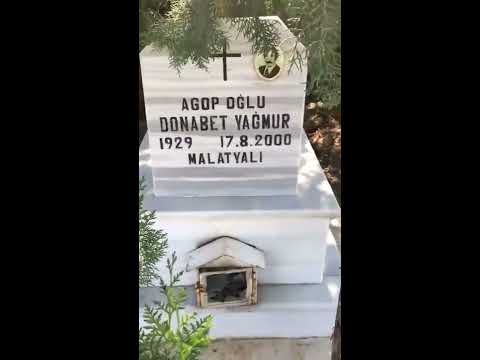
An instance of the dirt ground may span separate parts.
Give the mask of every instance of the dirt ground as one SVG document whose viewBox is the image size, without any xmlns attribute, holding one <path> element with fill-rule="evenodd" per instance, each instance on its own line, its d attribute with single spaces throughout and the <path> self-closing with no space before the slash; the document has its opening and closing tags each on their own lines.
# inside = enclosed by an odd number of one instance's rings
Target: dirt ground
<svg viewBox="0 0 480 360">
<path fill-rule="evenodd" d="M 337 200 L 341 205 L 341 115 L 339 111 L 329 113 L 323 110 L 314 103 L 308 103 L 306 107 L 304 123 L 304 128 L 316 153 L 316 154 L 337 198 Z"/>
<path fill-rule="evenodd" d="M 208 350 L 201 355 L 200 360 L 330 360 L 330 343 L 329 339 L 323 338 L 312 338 L 308 339 L 225 339 L 213 341 Z"/>
</svg>

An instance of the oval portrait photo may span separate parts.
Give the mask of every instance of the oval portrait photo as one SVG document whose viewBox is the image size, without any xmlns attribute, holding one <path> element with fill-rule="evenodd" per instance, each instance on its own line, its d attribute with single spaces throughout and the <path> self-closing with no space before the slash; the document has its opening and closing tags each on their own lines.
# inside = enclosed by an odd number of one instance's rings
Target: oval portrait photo
<svg viewBox="0 0 480 360">
<path fill-rule="evenodd" d="M 280 49 L 276 47 L 272 47 L 263 53 L 256 54 L 254 58 L 254 63 L 255 69 L 259 77 L 265 80 L 273 80 L 279 77 L 283 69 L 284 65 L 284 57 L 283 53 Z"/>
</svg>

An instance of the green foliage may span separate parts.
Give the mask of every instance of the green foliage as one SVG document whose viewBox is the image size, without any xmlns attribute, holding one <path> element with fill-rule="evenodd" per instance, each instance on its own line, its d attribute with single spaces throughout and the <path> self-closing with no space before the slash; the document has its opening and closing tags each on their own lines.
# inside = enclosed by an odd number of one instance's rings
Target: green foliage
<svg viewBox="0 0 480 360">
<path fill-rule="evenodd" d="M 229 43 L 228 37 L 222 26 L 220 16 L 236 11 L 241 12 L 248 10 L 257 13 L 261 11 L 255 4 L 259 3 L 252 0 L 243 0 L 234 6 L 226 1 L 219 5 L 219 0 L 171 0 L 170 5 L 170 10 L 165 13 L 150 11 L 148 31 L 141 32 L 141 44 L 152 44 L 158 48 L 167 47 L 169 54 L 170 66 L 178 72 L 189 62 L 206 71 L 208 63 L 214 59 L 213 55 L 222 52 L 224 43 Z M 258 52 L 278 44 L 278 36 L 272 24 L 256 17 L 251 18 L 239 18 L 229 24 L 234 29 L 248 38 L 252 43 L 252 52 Z M 242 2 L 248 2 L 253 5 L 241 7 Z"/>
<path fill-rule="evenodd" d="M 167 12 L 169 8 L 169 0 L 139 0 L 139 51 L 145 47 L 149 42 L 148 37 L 148 33 L 154 21 L 158 14 L 163 14 Z"/>
<path fill-rule="evenodd" d="M 177 258 L 174 252 L 171 258 L 167 259 L 167 267 L 169 271 L 169 279 L 168 283 L 161 279 L 161 290 L 166 300 L 158 304 L 156 308 L 145 306 L 144 319 L 147 324 L 144 328 L 140 329 L 139 338 L 139 360 L 197 360 L 200 354 L 210 343 L 209 332 L 212 325 L 212 318 L 210 315 L 204 318 L 199 319 L 195 313 L 191 314 L 181 313 L 186 297 L 185 289 L 174 287 L 179 281 L 184 271 L 175 273 L 174 266 Z"/>
<path fill-rule="evenodd" d="M 178 71 L 190 61 L 201 69 L 205 69 L 212 54 L 220 52 L 226 37 L 215 15 L 215 9 L 213 0 L 171 0 L 171 10 L 164 16 L 158 15 L 153 20 L 153 24 L 146 38 L 158 48 L 167 47 L 170 55 L 170 66 Z"/>
<path fill-rule="evenodd" d="M 264 20 L 262 20 L 257 17 L 247 17 L 243 18 L 232 18 L 231 22 L 232 28 L 237 30 L 237 31 L 245 36 L 252 44 L 251 48 L 253 53 L 262 53 L 269 50 L 271 47 L 275 47 L 279 45 L 279 36 L 273 24 Z"/>
<path fill-rule="evenodd" d="M 340 105 L 341 99 L 341 0 L 274 0 L 272 12 L 278 14 L 301 43 L 307 48 L 308 66 L 308 75 L 307 94 L 321 100 L 328 109 Z M 294 60 L 299 62 L 301 58 L 298 53 Z"/>
<path fill-rule="evenodd" d="M 217 16 L 224 17 L 255 17 L 267 15 L 266 3 L 269 1 L 249 0 L 216 0 L 215 4 L 217 11 Z"/>
<path fill-rule="evenodd" d="M 143 287 L 153 285 L 153 281 L 159 278 L 158 269 L 157 271 L 156 266 L 160 260 L 165 254 L 168 245 L 166 235 L 163 231 L 154 229 L 155 215 L 155 211 L 147 211 L 143 209 L 143 201 L 144 179 L 142 178 L 139 183 L 139 285 Z"/>
<path fill-rule="evenodd" d="M 341 22 L 340 18 L 341 0 L 173 0 L 140 0 L 146 2 L 153 2 L 158 6 L 143 6 L 140 16 L 144 27 L 141 31 L 141 47 L 152 42 L 157 48 L 165 47 L 169 50 L 171 67 L 180 72 L 183 66 L 191 62 L 201 69 L 206 69 L 209 62 L 213 59 L 212 55 L 222 51 L 224 41 L 228 42 L 227 35 L 221 28 L 220 17 L 237 18 L 230 23 L 232 27 L 252 42 L 252 52 L 260 52 L 269 47 L 278 45 L 278 36 L 275 31 L 273 25 L 258 18 L 262 15 L 277 15 L 284 21 L 297 38 L 307 48 L 308 66 L 308 74 L 307 95 L 323 102 L 326 108 L 337 107 L 341 101 Z M 301 54 L 296 51 L 293 60 L 293 66 L 304 67 Z"/>
<path fill-rule="evenodd" d="M 155 217 L 155 211 L 147 211 L 143 209 L 144 177 L 139 181 L 139 246 L 140 268 L 139 282 L 141 286 L 151 286 L 154 279 L 158 279 L 165 301 L 160 303 L 155 307 L 145 306 L 144 317 L 147 326 L 139 330 L 139 360 L 196 360 L 203 349 L 209 345 L 210 339 L 208 335 L 212 324 L 212 316 L 198 319 L 196 314 L 180 313 L 187 296 L 184 288 L 175 287 L 179 282 L 184 271 L 175 272 L 174 268 L 177 258 L 175 251 L 167 261 L 167 267 L 170 278 L 166 281 L 160 277 L 155 267 L 161 258 L 165 255 L 167 247 L 167 235 L 161 231 L 153 228 Z"/>
</svg>

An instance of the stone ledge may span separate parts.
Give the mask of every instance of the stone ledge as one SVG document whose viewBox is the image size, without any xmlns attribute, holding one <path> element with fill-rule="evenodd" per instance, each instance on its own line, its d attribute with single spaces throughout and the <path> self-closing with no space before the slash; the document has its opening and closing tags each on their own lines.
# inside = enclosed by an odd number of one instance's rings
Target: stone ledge
<svg viewBox="0 0 480 360">
<path fill-rule="evenodd" d="M 329 183 L 320 165 L 305 133 L 303 133 L 302 143 L 301 164 L 298 177 L 298 194 L 294 196 L 225 196 L 203 197 L 157 197 L 153 194 L 152 171 L 150 160 L 150 151 L 148 145 L 148 135 L 143 139 L 139 152 L 139 177 L 145 177 L 145 190 L 144 207 L 148 210 L 155 210 L 164 217 L 169 215 L 190 216 L 210 216 L 214 214 L 229 214 L 256 216 L 265 214 L 279 216 L 303 216 L 326 217 L 334 218 L 340 216 L 340 209 Z"/>
<path fill-rule="evenodd" d="M 257 338 L 261 337 L 282 338 L 329 337 L 333 332 L 340 285 L 340 276 L 325 277 L 323 284 L 307 285 L 259 285 L 258 290 L 259 304 L 254 306 L 246 306 L 231 308 L 209 309 L 200 309 L 196 307 L 193 287 L 187 287 L 188 297 L 186 304 L 186 310 L 190 312 L 197 312 L 201 317 L 211 313 L 214 317 L 214 324 L 211 334 L 213 338 Z M 161 298 L 158 288 L 139 289 L 140 317 L 140 326 L 144 325 L 143 320 L 143 306 L 147 304 L 151 305 Z"/>
</svg>

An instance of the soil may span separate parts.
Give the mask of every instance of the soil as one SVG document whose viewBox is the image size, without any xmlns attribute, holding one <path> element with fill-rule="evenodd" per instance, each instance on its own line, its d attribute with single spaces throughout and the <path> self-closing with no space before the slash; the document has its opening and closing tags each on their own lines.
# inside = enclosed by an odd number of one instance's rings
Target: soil
<svg viewBox="0 0 480 360">
<path fill-rule="evenodd" d="M 338 203 L 341 204 L 341 115 L 340 111 L 328 112 L 324 110 L 315 103 L 307 103 L 305 111 L 304 128 L 308 136 L 314 150 L 336 196 Z"/>
</svg>

